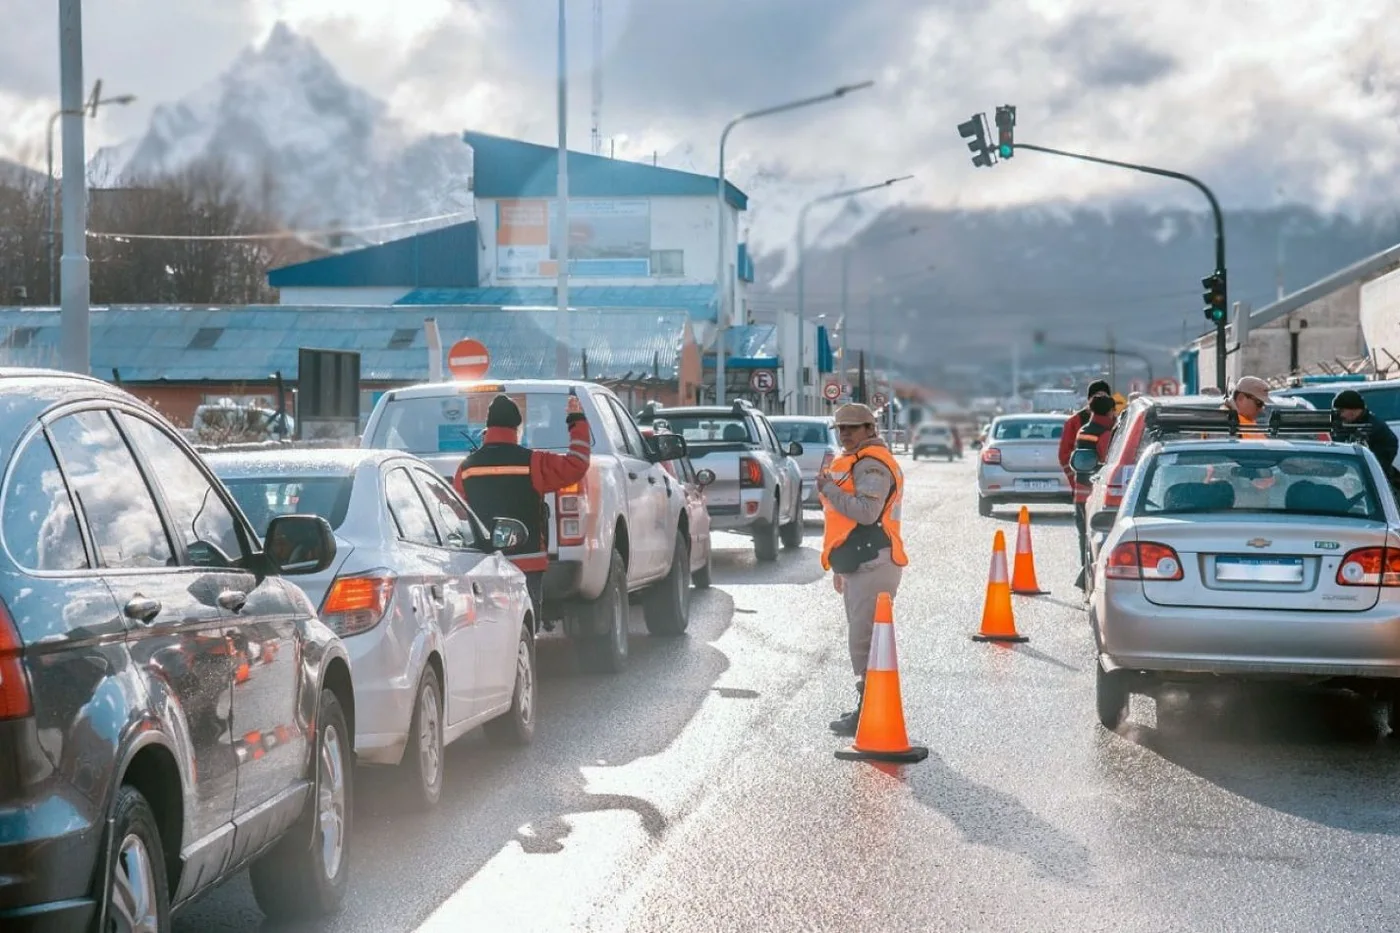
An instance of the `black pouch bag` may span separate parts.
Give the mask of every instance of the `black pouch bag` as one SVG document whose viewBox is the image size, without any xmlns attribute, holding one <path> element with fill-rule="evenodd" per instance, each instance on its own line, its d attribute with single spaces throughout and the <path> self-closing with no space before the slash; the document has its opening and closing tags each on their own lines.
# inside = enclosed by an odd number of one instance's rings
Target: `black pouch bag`
<svg viewBox="0 0 1400 933">
<path fill-rule="evenodd" d="M 891 480 L 891 490 L 882 507 L 880 519 L 869 525 L 858 524 L 842 544 L 833 549 L 828 559 L 833 572 L 844 574 L 854 573 L 865 563 L 876 558 L 881 550 L 890 546 L 892 542 L 882 523 L 884 515 L 897 489 L 897 485 L 892 475 Z"/>
</svg>

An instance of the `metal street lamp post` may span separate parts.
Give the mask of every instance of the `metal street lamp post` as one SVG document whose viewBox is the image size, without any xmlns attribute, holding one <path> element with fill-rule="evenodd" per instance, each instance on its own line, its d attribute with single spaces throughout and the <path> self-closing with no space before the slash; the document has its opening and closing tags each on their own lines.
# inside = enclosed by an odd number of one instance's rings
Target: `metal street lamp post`
<svg viewBox="0 0 1400 933">
<path fill-rule="evenodd" d="M 54 160 L 54 128 L 59 119 L 69 113 L 61 108 L 49 117 L 47 131 L 47 169 L 46 218 L 49 276 L 50 280 L 47 300 L 50 305 L 55 302 L 58 292 L 58 268 L 55 254 L 57 237 L 55 227 L 56 218 Z M 136 100 L 135 95 L 127 94 L 109 98 L 97 98 L 101 85 L 100 79 L 95 85 L 88 104 L 76 111 L 78 116 L 86 114 L 95 118 L 98 107 L 104 105 L 128 105 Z"/>
<path fill-rule="evenodd" d="M 805 229 L 807 215 L 811 208 L 819 204 L 851 197 L 889 187 L 901 181 L 911 179 L 912 174 L 888 179 L 883 182 L 837 192 L 817 197 L 803 205 L 799 212 L 797 236 L 797 251 L 798 255 L 797 284 L 798 333 L 796 362 L 797 374 L 797 414 L 807 414 L 807 402 L 806 383 L 804 378 L 805 366 Z"/>
<path fill-rule="evenodd" d="M 717 181 L 717 207 L 716 224 L 718 233 L 716 292 L 717 317 L 716 336 L 716 404 L 723 405 L 726 401 L 726 333 L 729 322 L 729 307 L 730 281 L 728 275 L 725 214 L 726 195 L 725 152 L 728 135 L 738 124 L 751 120 L 842 98 L 852 92 L 871 87 L 875 82 L 868 80 L 857 84 L 841 86 L 828 93 L 741 114 L 727 123 L 720 136 Z"/>
</svg>

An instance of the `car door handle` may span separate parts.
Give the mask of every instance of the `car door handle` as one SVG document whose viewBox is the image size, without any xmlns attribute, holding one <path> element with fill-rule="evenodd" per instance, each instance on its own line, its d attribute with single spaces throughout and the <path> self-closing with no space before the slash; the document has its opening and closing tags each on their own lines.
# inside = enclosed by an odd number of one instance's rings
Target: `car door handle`
<svg viewBox="0 0 1400 933">
<path fill-rule="evenodd" d="M 638 479 L 638 474 L 634 472 L 629 471 L 628 474 L 629 479 L 634 480 Z"/>
<path fill-rule="evenodd" d="M 444 601 L 443 590 L 441 585 L 435 583 L 430 585 L 429 592 L 433 599 L 440 604 Z"/>
<path fill-rule="evenodd" d="M 656 479 L 653 475 L 648 477 L 648 482 L 653 485 L 657 484 L 656 483 Z"/>
<path fill-rule="evenodd" d="M 234 590 L 228 590 L 220 593 L 217 599 L 218 604 L 223 608 L 237 614 L 246 606 L 247 600 L 247 594 L 243 592 Z"/>
<path fill-rule="evenodd" d="M 480 597 L 484 591 L 480 582 L 474 580 L 471 585 L 473 594 Z"/>
<path fill-rule="evenodd" d="M 129 600 L 124 609 L 124 613 L 127 617 L 148 625 L 160 612 L 162 608 L 161 601 L 138 595 Z"/>
</svg>

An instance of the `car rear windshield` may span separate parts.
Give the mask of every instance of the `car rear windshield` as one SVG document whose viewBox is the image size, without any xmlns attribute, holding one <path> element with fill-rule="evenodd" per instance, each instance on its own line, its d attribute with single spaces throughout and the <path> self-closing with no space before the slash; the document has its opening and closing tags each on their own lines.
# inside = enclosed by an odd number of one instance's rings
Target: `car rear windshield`
<svg viewBox="0 0 1400 933">
<path fill-rule="evenodd" d="M 684 437 L 688 443 L 758 443 L 758 439 L 752 435 L 749 423 L 743 416 L 719 415 L 665 414 L 664 421 L 671 431 Z"/>
<path fill-rule="evenodd" d="M 1192 513 L 1263 512 L 1316 515 L 1343 515 L 1382 521 L 1383 512 L 1364 462 L 1353 453 L 1252 449 L 1242 447 L 1235 449 L 1167 451 L 1154 458 L 1147 471 L 1136 515 Z"/>
<path fill-rule="evenodd" d="M 809 422 L 773 421 L 771 423 L 778 440 L 784 445 L 794 442 L 804 445 L 830 446 L 835 443 L 834 429 L 825 423 Z"/>
<path fill-rule="evenodd" d="M 420 456 L 442 453 L 468 453 L 480 447 L 486 427 L 487 413 L 491 402 L 496 396 L 495 392 L 400 398 L 387 400 L 370 441 L 373 447 L 406 451 Z M 570 443 L 566 424 L 568 395 L 561 393 L 507 393 L 519 406 L 523 420 L 521 443 L 527 447 L 541 449 L 566 449 Z"/>
<path fill-rule="evenodd" d="M 258 533 L 263 534 L 272 518 L 283 515 L 306 514 L 321 516 L 336 530 L 345 520 L 351 492 L 352 476 L 339 476 L 291 477 L 248 477 L 223 480 Z"/>
<path fill-rule="evenodd" d="M 993 440 L 1056 440 L 1060 438 L 1064 427 L 1064 419 L 1048 419 L 1046 420 L 1020 420 L 999 422 L 993 432 Z"/>
</svg>

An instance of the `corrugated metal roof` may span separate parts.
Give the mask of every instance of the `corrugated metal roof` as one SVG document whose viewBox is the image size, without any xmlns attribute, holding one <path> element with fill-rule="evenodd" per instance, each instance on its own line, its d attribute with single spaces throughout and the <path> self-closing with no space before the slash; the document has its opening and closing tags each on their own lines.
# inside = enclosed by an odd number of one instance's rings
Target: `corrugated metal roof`
<svg viewBox="0 0 1400 933">
<path fill-rule="evenodd" d="M 557 192 L 558 148 L 481 133 L 468 131 L 463 137 L 473 150 L 474 194 L 479 198 L 555 197 Z M 662 167 L 569 151 L 567 159 L 570 197 L 602 198 L 675 196 L 716 197 L 717 178 Z M 747 210 L 748 196 L 726 180 L 726 201 L 738 210 Z"/>
<path fill-rule="evenodd" d="M 270 287 L 473 287 L 478 281 L 477 267 L 479 236 L 476 221 L 470 221 L 383 243 L 272 270 L 267 274 Z"/>
<path fill-rule="evenodd" d="M 693 320 L 712 321 L 716 319 L 715 303 L 717 290 L 711 285 L 676 285 L 654 286 L 582 286 L 569 288 L 570 305 L 575 307 L 601 309 L 646 308 L 679 309 L 686 311 Z M 556 290 L 553 286 L 495 287 L 478 288 L 416 289 L 396 302 L 396 306 L 449 305 L 470 305 L 504 307 L 551 306 L 556 303 Z"/>
<path fill-rule="evenodd" d="M 299 348 L 359 350 L 363 381 L 416 382 L 428 379 L 428 358 L 422 322 L 435 317 L 445 348 L 465 336 L 481 340 L 492 353 L 490 376 L 501 378 L 553 378 L 555 363 L 555 310 L 435 306 L 430 308 L 255 306 L 243 307 L 119 306 L 92 309 L 92 373 L 107 378 L 115 367 L 125 382 L 230 382 L 266 380 L 276 370 L 295 380 Z M 584 308 L 573 311 L 570 356 L 572 375 L 582 377 L 585 352 L 589 378 L 601 379 L 648 374 L 675 380 L 689 323 L 685 311 L 650 308 L 598 309 Z M 32 329 L 25 347 L 0 347 L 0 365 L 59 367 L 59 313 L 56 309 L 0 308 L 0 342 L 20 328 Z M 222 329 L 211 349 L 190 348 L 191 341 L 202 328 Z M 415 333 L 411 343 L 402 339 L 411 327 Z"/>
</svg>

